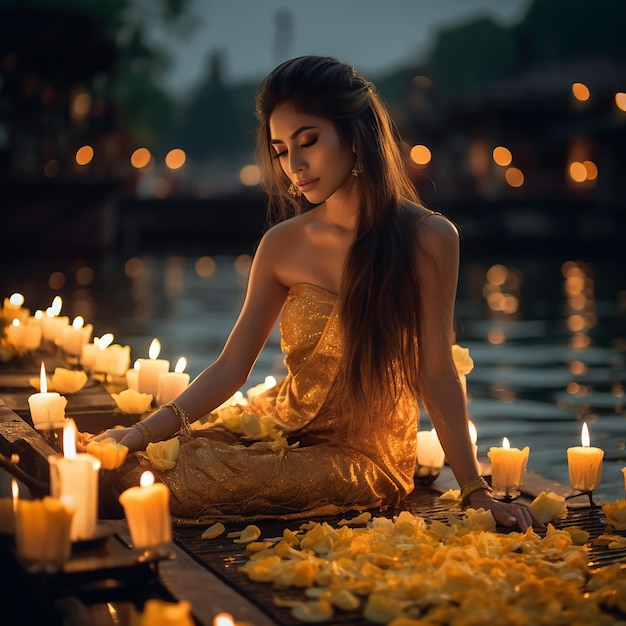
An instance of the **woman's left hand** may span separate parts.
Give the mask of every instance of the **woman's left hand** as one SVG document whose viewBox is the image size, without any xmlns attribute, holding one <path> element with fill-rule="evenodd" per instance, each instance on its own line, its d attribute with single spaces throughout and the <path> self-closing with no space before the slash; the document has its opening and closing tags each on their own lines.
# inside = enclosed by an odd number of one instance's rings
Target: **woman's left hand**
<svg viewBox="0 0 626 626">
<path fill-rule="evenodd" d="M 517 526 L 523 533 L 528 527 L 544 528 L 545 526 L 536 516 L 529 507 L 522 504 L 500 502 L 492 497 L 490 493 L 485 490 L 480 490 L 469 495 L 469 503 L 472 508 L 477 509 L 482 508 L 491 512 L 497 524 L 511 528 Z"/>
</svg>

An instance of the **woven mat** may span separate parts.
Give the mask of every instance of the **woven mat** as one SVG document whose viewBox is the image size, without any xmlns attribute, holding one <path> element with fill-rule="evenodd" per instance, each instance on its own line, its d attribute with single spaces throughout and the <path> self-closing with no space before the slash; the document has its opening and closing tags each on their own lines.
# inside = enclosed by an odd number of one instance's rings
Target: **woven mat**
<svg viewBox="0 0 626 626">
<path fill-rule="evenodd" d="M 273 603 L 274 590 L 270 584 L 257 583 L 250 580 L 247 575 L 237 570 L 249 560 L 244 547 L 226 536 L 228 532 L 241 530 L 245 525 L 229 525 L 226 532 L 220 538 L 209 541 L 200 539 L 201 530 L 197 528 L 175 528 L 174 541 L 196 560 L 235 589 L 267 614 L 280 626 L 302 626 L 302 622 L 291 616 L 289 608 L 276 607 Z M 383 512 L 372 512 L 373 516 L 392 517 L 404 509 L 416 515 L 429 520 L 447 521 L 450 507 L 437 498 L 439 494 L 428 490 L 415 491 L 405 502 L 400 509 Z M 606 531 L 605 518 L 601 508 L 596 507 L 570 509 L 567 517 L 554 525 L 559 528 L 576 526 L 590 532 L 590 542 Z M 589 563 L 596 568 L 618 562 L 626 562 L 626 549 L 609 549 L 605 546 L 589 546 Z M 304 520 L 290 522 L 280 521 L 261 522 L 257 523 L 262 532 L 261 537 L 280 537 L 285 527 L 296 531 Z M 360 613 L 340 612 L 325 625 L 337 625 L 372 626 Z M 357 512 L 339 517 L 314 519 L 320 522 L 324 521 L 332 525 L 344 518 L 354 517 Z M 293 590 L 293 597 L 299 599 L 304 596 L 297 590 Z"/>
</svg>

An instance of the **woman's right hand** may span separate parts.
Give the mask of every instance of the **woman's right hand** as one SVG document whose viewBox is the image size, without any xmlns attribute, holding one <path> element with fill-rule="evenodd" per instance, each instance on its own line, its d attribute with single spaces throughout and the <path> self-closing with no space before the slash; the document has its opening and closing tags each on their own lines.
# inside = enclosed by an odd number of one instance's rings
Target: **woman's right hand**
<svg viewBox="0 0 626 626">
<path fill-rule="evenodd" d="M 88 439 L 85 443 L 85 445 L 92 441 L 100 441 L 108 438 L 113 439 L 117 442 L 125 446 L 129 449 L 129 453 L 142 450 L 144 449 L 144 437 L 140 430 L 131 426 L 131 427 L 107 429 L 103 432 Z"/>
</svg>

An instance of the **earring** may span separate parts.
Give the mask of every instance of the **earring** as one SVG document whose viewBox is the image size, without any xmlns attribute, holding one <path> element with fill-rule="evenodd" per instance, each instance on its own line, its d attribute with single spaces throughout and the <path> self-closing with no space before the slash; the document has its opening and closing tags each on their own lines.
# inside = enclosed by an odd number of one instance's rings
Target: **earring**
<svg viewBox="0 0 626 626">
<path fill-rule="evenodd" d="M 291 183 L 288 189 L 289 194 L 294 197 L 300 197 L 303 195 L 301 190 L 300 190 L 298 186 L 293 183 Z"/>
<path fill-rule="evenodd" d="M 352 175 L 355 177 L 357 177 L 363 173 L 363 169 L 361 164 L 357 156 L 353 167 L 351 171 Z"/>
</svg>

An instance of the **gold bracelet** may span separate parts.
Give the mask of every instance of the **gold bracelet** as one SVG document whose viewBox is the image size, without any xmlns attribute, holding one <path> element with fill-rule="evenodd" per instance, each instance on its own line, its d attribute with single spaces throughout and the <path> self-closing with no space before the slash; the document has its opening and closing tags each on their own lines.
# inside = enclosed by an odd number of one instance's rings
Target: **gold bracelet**
<svg viewBox="0 0 626 626">
<path fill-rule="evenodd" d="M 161 408 L 171 408 L 176 415 L 180 420 L 181 425 L 180 428 L 179 433 L 188 436 L 191 434 L 191 430 L 189 413 L 178 404 L 174 402 L 169 402 L 164 404 L 163 404 Z"/>
<path fill-rule="evenodd" d="M 132 427 L 140 431 L 143 437 L 144 441 L 144 450 L 148 444 L 152 442 L 152 435 L 149 429 L 146 424 L 140 421 L 133 424 Z"/>
<path fill-rule="evenodd" d="M 479 490 L 486 490 L 491 493 L 492 489 L 485 479 L 480 476 L 476 476 L 463 485 L 461 489 L 461 505 L 464 509 L 469 503 L 469 496 L 473 493 Z"/>
</svg>

